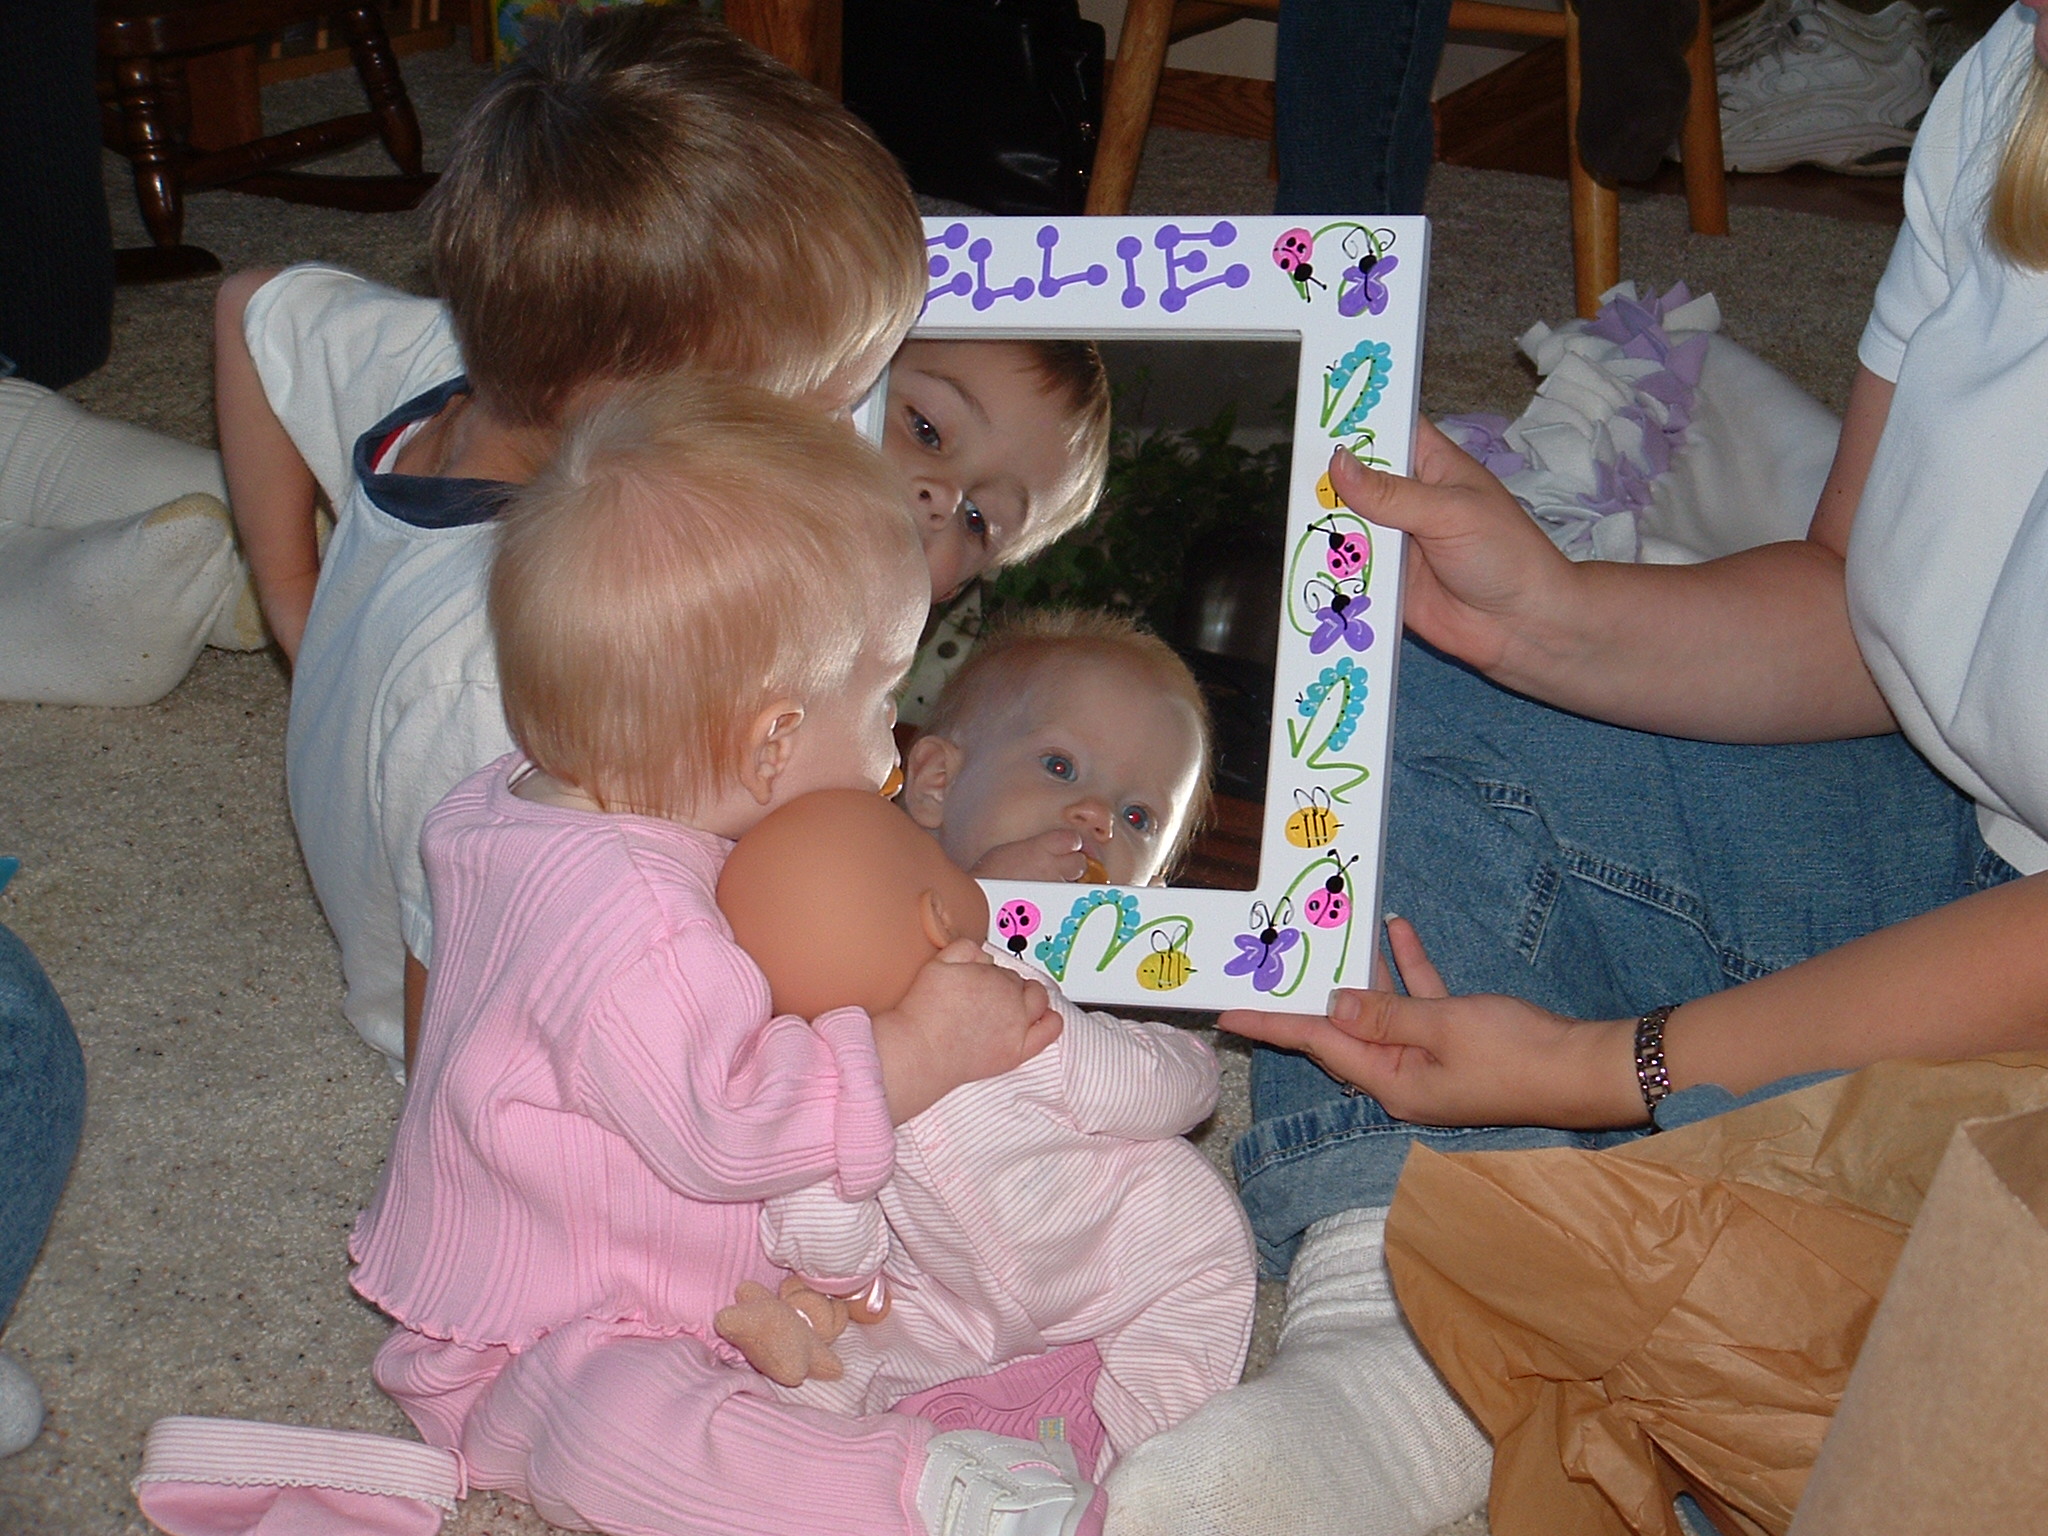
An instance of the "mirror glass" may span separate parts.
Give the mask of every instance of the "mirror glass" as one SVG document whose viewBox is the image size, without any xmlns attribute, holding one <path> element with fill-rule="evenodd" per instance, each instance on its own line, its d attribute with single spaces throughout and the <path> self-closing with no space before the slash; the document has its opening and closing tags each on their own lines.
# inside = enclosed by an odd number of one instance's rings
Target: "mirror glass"
<svg viewBox="0 0 2048 1536">
<path fill-rule="evenodd" d="M 1068 605 L 1122 609 L 1173 646 L 1199 681 L 1215 722 L 1215 809 L 1169 886 L 1125 887 L 986 881 L 1000 939 L 1045 966 L 1076 1000 L 1206 1008 L 1320 999 L 1329 984 L 1363 982 L 1378 903 L 1382 808 L 1402 555 L 1399 534 L 1371 527 L 1336 501 L 1324 472 L 1331 449 L 1342 445 L 1394 471 L 1405 469 L 1416 401 L 1428 227 L 1422 220 L 1176 220 L 928 219 L 928 302 L 916 335 L 936 338 L 1069 337 L 1096 341 L 1114 392 L 1114 452 L 1103 507 L 1079 535 L 1100 557 L 1049 561 L 1006 572 L 986 594 L 990 608 Z"/>
</svg>

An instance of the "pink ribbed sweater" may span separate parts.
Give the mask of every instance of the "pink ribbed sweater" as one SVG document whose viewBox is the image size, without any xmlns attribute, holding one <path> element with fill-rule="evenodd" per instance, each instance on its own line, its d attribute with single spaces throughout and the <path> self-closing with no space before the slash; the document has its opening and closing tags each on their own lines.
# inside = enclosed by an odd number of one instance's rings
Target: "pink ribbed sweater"
<svg viewBox="0 0 2048 1536">
<path fill-rule="evenodd" d="M 892 1171 L 893 1138 L 869 1021 L 859 1009 L 838 1010 L 813 1022 L 770 1016 L 765 978 L 733 941 L 712 895 L 728 842 L 665 820 L 541 806 L 513 796 L 508 785 L 521 760 L 510 755 L 462 782 L 429 815 L 421 839 L 436 923 L 436 951 L 416 1067 L 380 1189 L 351 1236 L 355 1288 L 405 1326 L 439 1339 L 520 1350 L 570 1319 L 618 1320 L 653 1335 L 689 1333 L 715 1343 L 710 1320 L 744 1278 L 773 1285 L 778 1273 L 760 1252 L 760 1200 L 830 1177 L 850 1199 L 873 1195 Z"/>
</svg>

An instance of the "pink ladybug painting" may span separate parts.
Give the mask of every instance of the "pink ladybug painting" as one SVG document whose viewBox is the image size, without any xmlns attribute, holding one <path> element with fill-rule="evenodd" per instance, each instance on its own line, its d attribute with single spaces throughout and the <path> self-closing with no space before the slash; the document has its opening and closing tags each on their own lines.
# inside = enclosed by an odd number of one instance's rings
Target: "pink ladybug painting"
<svg viewBox="0 0 2048 1536">
<path fill-rule="evenodd" d="M 1021 956 L 1025 952 L 1030 936 L 1039 928 L 1042 918 L 1041 910 L 1032 902 L 1022 899 L 1013 899 L 1002 904 L 996 912 L 996 926 L 1010 953 Z"/>
<path fill-rule="evenodd" d="M 1372 552 L 1369 535 L 1362 529 L 1343 529 L 1331 518 L 1309 524 L 1310 530 L 1326 532 L 1328 544 L 1325 554 L 1325 564 L 1329 573 L 1341 580 L 1358 575 L 1370 561 Z"/>
<path fill-rule="evenodd" d="M 1312 283 L 1319 287 L 1327 286 L 1314 276 L 1312 262 L 1314 246 L 1312 234 L 1306 228 L 1298 227 L 1282 232 L 1271 249 L 1274 264 L 1293 281 L 1297 290 L 1304 299 L 1308 298 L 1307 287 Z"/>
<path fill-rule="evenodd" d="M 1320 888 L 1310 893 L 1303 903 L 1304 916 L 1311 925 L 1325 929 L 1341 928 L 1349 919 L 1352 907 L 1345 874 L 1349 867 L 1357 862 L 1358 856 L 1340 862 L 1332 853 L 1329 858 L 1335 869 Z"/>
</svg>

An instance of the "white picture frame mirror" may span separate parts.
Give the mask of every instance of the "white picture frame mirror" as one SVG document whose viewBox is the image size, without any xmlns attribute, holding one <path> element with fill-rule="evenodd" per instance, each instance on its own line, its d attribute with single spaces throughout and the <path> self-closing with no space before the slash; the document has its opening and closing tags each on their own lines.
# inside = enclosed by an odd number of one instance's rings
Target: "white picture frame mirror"
<svg viewBox="0 0 2048 1536">
<path fill-rule="evenodd" d="M 1326 474 L 1329 451 L 1342 444 L 1395 472 L 1407 472 L 1417 407 L 1429 229 L 1422 218 L 1011 218 L 974 216 L 927 218 L 928 296 L 915 337 L 962 339 L 1024 336 L 1279 341 L 1299 347 L 1279 618 L 1256 889 L 1121 887 L 985 880 L 996 940 L 1042 964 L 1077 1002 L 1211 1010 L 1245 1006 L 1321 1011 L 1331 986 L 1366 984 L 1377 931 L 1391 709 L 1399 644 L 1403 539 L 1335 502 Z"/>
</svg>

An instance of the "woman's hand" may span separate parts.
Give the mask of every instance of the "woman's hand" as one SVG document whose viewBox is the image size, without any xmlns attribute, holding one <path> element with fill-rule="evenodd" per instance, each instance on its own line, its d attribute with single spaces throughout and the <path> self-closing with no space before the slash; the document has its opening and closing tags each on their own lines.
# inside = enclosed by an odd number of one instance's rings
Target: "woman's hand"
<svg viewBox="0 0 2048 1536">
<path fill-rule="evenodd" d="M 1639 1125 L 1646 1118 L 1634 1071 L 1633 1021 L 1580 1023 L 1504 995 L 1449 996 L 1411 924 L 1393 917 L 1386 928 L 1408 996 L 1398 995 L 1378 968 L 1370 991 L 1338 990 L 1328 1018 L 1238 1010 L 1221 1015 L 1220 1028 L 1275 1046 L 1303 1052 L 1331 1075 L 1372 1095 L 1390 1114 L 1409 1123 L 1447 1125 L 1543 1125 L 1574 1130 Z"/>
<path fill-rule="evenodd" d="M 1332 485 L 1347 507 L 1372 522 L 1402 530 L 1414 542 L 1403 594 L 1405 624 L 1423 639 L 1491 675 L 1519 670 L 1512 661 L 1568 602 L 1566 594 L 1574 580 L 1573 564 L 1557 549 L 1500 481 L 1423 417 L 1417 420 L 1412 479 L 1371 470 L 1342 448 L 1333 453 L 1329 469 Z"/>
</svg>

